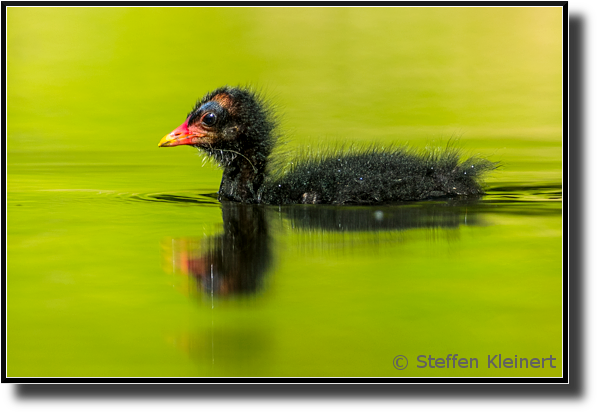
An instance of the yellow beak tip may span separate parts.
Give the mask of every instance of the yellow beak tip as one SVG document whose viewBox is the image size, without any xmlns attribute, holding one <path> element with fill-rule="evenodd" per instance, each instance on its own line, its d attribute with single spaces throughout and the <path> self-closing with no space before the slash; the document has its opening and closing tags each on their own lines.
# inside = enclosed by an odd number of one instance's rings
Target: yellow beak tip
<svg viewBox="0 0 599 414">
<path fill-rule="evenodd" d="M 158 147 L 161 147 L 170 146 L 168 145 L 171 140 L 170 138 L 169 140 L 169 135 L 165 135 L 161 140 L 158 145 Z"/>
</svg>

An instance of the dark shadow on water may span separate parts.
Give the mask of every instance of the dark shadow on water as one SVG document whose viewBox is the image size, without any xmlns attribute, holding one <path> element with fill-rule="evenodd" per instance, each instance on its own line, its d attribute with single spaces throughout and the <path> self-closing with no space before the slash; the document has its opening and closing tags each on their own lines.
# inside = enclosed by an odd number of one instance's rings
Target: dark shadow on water
<svg viewBox="0 0 599 414">
<path fill-rule="evenodd" d="M 344 233 L 352 235 L 335 243 L 335 249 L 342 253 L 346 246 L 353 246 L 356 240 L 363 240 L 366 233 L 391 233 L 390 240 L 400 240 L 399 234 L 395 239 L 392 233 L 418 229 L 429 230 L 435 236 L 440 229 L 458 229 L 462 226 L 474 226 L 493 225 L 484 219 L 487 214 L 506 215 L 540 216 L 561 214 L 561 203 L 550 202 L 553 195 L 561 200 L 561 183 L 530 186 L 498 186 L 489 190 L 489 196 L 484 199 L 450 199 L 420 202 L 406 202 L 393 205 L 361 206 L 311 205 L 289 205 L 279 206 L 242 204 L 231 202 L 216 203 L 222 208 L 223 228 L 220 234 L 213 236 L 177 238 L 165 240 L 163 244 L 163 263 L 172 269 L 172 274 L 181 274 L 188 278 L 183 289 L 187 294 L 209 300 L 216 298 L 233 298 L 257 294 L 264 290 L 266 274 L 274 268 L 274 260 L 280 247 L 273 240 L 273 235 L 282 231 L 300 232 L 306 235 L 307 243 L 316 235 L 328 233 Z M 184 205 L 195 204 L 212 204 L 216 202 L 212 194 L 192 194 L 162 194 L 145 195 L 143 201 L 180 203 Z M 542 202 L 522 198 L 540 193 Z"/>
<path fill-rule="evenodd" d="M 355 233 L 349 240 L 367 233 L 386 232 L 400 232 L 415 229 L 457 229 L 461 226 L 474 226 L 483 224 L 478 211 L 481 207 L 478 200 L 448 201 L 439 202 L 407 203 L 402 205 L 359 207 L 315 205 L 268 206 L 222 202 L 223 231 L 215 236 L 177 238 L 165 240 L 163 244 L 163 264 L 175 274 L 181 274 L 188 278 L 184 291 L 193 296 L 203 297 L 203 301 L 252 295 L 259 293 L 264 289 L 266 275 L 274 268 L 274 258 L 279 247 L 273 239 L 273 233 L 283 231 L 302 232 L 309 235 L 328 233 Z M 344 246 L 343 240 L 336 248 L 343 252 Z"/>
<path fill-rule="evenodd" d="M 462 225 L 479 225 L 480 219 L 476 212 L 469 213 L 478 204 L 478 200 L 457 202 L 452 201 L 444 202 L 414 203 L 407 203 L 403 205 L 363 207 L 343 207 L 312 205 L 284 206 L 280 208 L 283 216 L 289 221 L 292 228 L 301 230 L 335 232 L 366 232 L 389 231 L 403 231 L 412 229 L 433 228 L 456 228 Z"/>
</svg>

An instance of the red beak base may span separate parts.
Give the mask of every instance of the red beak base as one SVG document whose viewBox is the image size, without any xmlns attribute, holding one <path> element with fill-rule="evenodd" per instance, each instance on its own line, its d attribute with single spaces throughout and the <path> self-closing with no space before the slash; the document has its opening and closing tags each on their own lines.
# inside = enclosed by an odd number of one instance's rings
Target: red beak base
<svg viewBox="0 0 599 414">
<path fill-rule="evenodd" d="M 158 147 L 170 147 L 182 145 L 193 145 L 199 143 L 201 139 L 204 135 L 199 134 L 191 132 L 188 125 L 188 118 L 185 122 L 170 133 L 163 137 L 159 143 Z"/>
</svg>

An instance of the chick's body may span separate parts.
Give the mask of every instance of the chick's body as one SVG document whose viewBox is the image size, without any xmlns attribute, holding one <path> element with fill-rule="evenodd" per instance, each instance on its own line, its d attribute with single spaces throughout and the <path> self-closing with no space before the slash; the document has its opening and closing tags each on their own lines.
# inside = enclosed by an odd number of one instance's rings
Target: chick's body
<svg viewBox="0 0 599 414">
<path fill-rule="evenodd" d="M 277 142 L 276 123 L 270 107 L 261 97 L 247 89 L 224 87 L 210 93 L 197 103 L 184 124 L 163 138 L 159 146 L 193 145 L 213 157 L 224 170 L 219 195 L 221 199 L 251 203 L 282 204 L 377 204 L 448 197 L 475 197 L 484 194 L 480 181 L 483 174 L 495 168 L 496 164 L 485 159 L 472 157 L 460 163 L 460 151 L 450 147 L 419 154 L 404 148 L 386 149 L 371 148 L 362 150 L 354 149 L 328 155 L 314 154 L 302 160 L 283 162 L 279 159 L 274 162 L 272 153 Z"/>
</svg>

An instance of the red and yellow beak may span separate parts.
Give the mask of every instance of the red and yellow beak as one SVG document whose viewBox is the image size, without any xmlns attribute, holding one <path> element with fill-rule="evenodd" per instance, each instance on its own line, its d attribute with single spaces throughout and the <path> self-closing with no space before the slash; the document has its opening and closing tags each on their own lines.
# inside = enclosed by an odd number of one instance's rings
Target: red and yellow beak
<svg viewBox="0 0 599 414">
<path fill-rule="evenodd" d="M 163 137 L 159 143 L 158 147 L 170 147 L 182 145 L 194 145 L 200 142 L 202 137 L 206 135 L 199 132 L 193 132 L 189 130 L 188 119 L 182 125 L 178 127 L 169 134 Z"/>
</svg>

